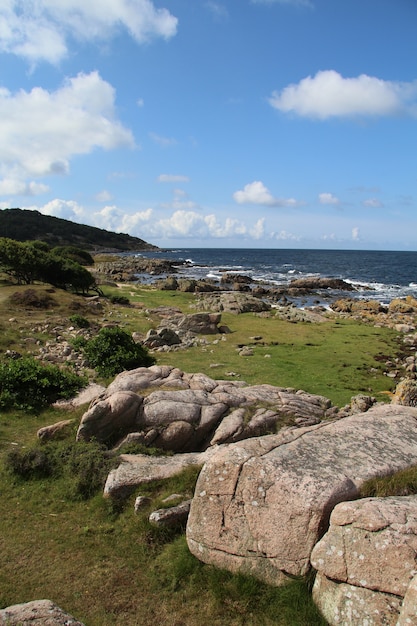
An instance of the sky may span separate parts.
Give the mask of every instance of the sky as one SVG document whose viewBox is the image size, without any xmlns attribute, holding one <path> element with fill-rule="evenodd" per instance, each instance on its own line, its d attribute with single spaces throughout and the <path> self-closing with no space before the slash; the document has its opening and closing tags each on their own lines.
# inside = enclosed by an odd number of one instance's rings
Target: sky
<svg viewBox="0 0 417 626">
<path fill-rule="evenodd" d="M 417 250 L 417 0 L 0 0 L 0 208 L 22 208 L 116 232 L 128 233 L 162 248 L 268 248 Z"/>
</svg>

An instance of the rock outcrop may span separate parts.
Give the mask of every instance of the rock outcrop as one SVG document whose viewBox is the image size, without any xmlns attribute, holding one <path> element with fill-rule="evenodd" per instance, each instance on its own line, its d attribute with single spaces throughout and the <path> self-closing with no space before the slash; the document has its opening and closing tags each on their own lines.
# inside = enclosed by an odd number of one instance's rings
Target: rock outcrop
<svg viewBox="0 0 417 626">
<path fill-rule="evenodd" d="M 313 598 L 330 624 L 365 624 L 390 624 L 395 625 L 399 616 L 403 599 L 412 581 L 417 574 L 416 554 L 417 550 L 417 496 L 403 497 L 369 498 L 338 504 L 332 512 L 329 530 L 313 549 L 310 562 L 318 572 L 313 590 Z M 410 606 L 411 590 L 406 603 Z M 417 623 L 415 612 L 411 623 Z"/>
<path fill-rule="evenodd" d="M 417 464 L 417 409 L 396 405 L 374 406 L 369 411 L 328 423 L 323 422 L 315 426 L 284 430 L 275 435 L 250 439 L 221 448 L 203 467 L 198 480 L 187 527 L 187 540 L 191 552 L 203 561 L 234 571 L 244 571 L 275 584 L 286 582 L 288 575 L 305 575 L 310 569 L 310 556 L 315 545 L 327 529 L 331 512 L 337 503 L 358 498 L 361 485 L 370 478 L 390 474 L 401 469 Z"/>
<path fill-rule="evenodd" d="M 176 368 L 167 366 L 153 366 L 124 372 L 115 378 L 104 393 L 91 403 L 89 408 L 83 415 L 77 434 L 77 440 L 95 440 L 114 445 L 130 434 L 135 433 L 136 442 L 175 452 L 201 451 L 211 445 L 233 442 L 270 433 L 287 424 L 298 426 L 315 424 L 326 418 L 336 416 L 338 411 L 326 397 L 265 384 L 249 386 L 239 381 L 217 381 L 204 374 L 188 374 Z"/>
<path fill-rule="evenodd" d="M 104 498 L 121 499 L 127 497 L 142 485 L 157 480 L 164 480 L 180 473 L 185 469 L 191 466 L 201 466 L 210 459 L 212 455 L 216 452 L 216 448 L 212 448 L 200 453 L 187 453 L 158 457 L 140 454 L 123 454 L 120 458 L 121 462 L 119 466 L 111 471 L 108 476 L 104 489 Z"/>
<path fill-rule="evenodd" d="M 26 603 L 14 605 L 8 607 L 4 609 L 0 610 L 0 626 L 83 626 L 83 624 L 65 612 L 49 600 L 37 600 Z"/>
</svg>

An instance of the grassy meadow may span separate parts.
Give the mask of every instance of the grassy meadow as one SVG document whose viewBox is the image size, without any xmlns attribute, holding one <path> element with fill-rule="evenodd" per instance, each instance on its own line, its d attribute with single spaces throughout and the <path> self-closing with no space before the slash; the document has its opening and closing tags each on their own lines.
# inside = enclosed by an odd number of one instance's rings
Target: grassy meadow
<svg viewBox="0 0 417 626">
<path fill-rule="evenodd" d="M 188 552 L 183 530 L 169 531 L 153 527 L 148 522 L 149 512 L 160 506 L 163 498 L 173 493 L 192 494 L 196 471 L 189 471 L 170 481 L 148 485 L 139 493 L 151 497 L 151 505 L 138 514 L 133 513 L 134 496 L 118 507 L 103 499 L 100 488 L 91 495 L 78 489 L 79 481 L 87 479 L 95 469 L 109 470 L 99 449 L 79 455 L 74 442 L 76 424 L 86 408 L 82 407 L 69 416 L 67 412 L 51 408 L 39 414 L 30 414 L 14 411 L 0 413 L 0 607 L 48 597 L 88 626 L 199 626 L 207 624 L 214 626 L 312 626 L 325 624 L 313 605 L 309 593 L 309 581 L 291 580 L 286 587 L 275 589 L 246 576 L 235 576 L 199 562 Z M 240 315 L 222 314 L 222 323 L 230 328 L 231 334 L 206 337 L 206 344 L 185 350 L 156 353 L 157 364 L 170 364 L 190 372 L 203 372 L 216 379 L 243 380 L 250 384 L 263 383 L 300 389 L 329 397 L 338 407 L 348 403 L 353 395 L 364 393 L 385 401 L 396 384 L 383 373 L 384 361 L 395 358 L 401 348 L 396 331 L 334 317 L 321 324 L 282 321 L 272 314 L 267 316 L 247 313 Z M 42 297 L 46 292 L 53 300 L 48 309 L 11 305 L 10 296 L 28 288 L 2 284 L 0 288 L 0 351 L 36 352 L 46 342 L 66 334 L 61 330 L 70 326 L 69 317 L 77 313 L 100 325 L 115 322 L 128 331 L 144 333 L 158 325 L 159 319 L 153 310 L 161 306 L 175 307 L 186 313 L 195 312 L 195 296 L 191 294 L 156 290 L 142 286 L 104 287 L 106 296 L 122 295 L 129 298 L 130 306 L 114 304 L 105 298 L 100 309 L 89 306 L 82 298 L 40 285 L 32 287 Z M 28 451 L 42 449 L 35 438 L 39 427 L 74 416 L 74 429 L 66 439 L 56 444 L 55 464 L 50 472 L 28 474 L 25 479 L 11 471 L 10 457 L 16 450 L 23 455 Z M 252 345 L 254 356 L 239 357 L 238 346 Z"/>
</svg>

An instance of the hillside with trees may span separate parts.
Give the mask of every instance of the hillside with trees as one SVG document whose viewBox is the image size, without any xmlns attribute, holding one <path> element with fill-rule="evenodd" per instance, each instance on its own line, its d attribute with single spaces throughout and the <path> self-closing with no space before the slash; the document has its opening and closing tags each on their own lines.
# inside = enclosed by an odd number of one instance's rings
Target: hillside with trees
<svg viewBox="0 0 417 626">
<path fill-rule="evenodd" d="M 141 239 L 124 233 L 116 233 L 99 228 L 76 223 L 60 218 L 44 215 L 37 211 L 15 208 L 0 209 L 0 236 L 22 242 L 31 241 L 44 241 L 50 246 L 74 246 L 93 252 L 112 252 L 135 251 L 157 250 L 158 247 L 148 243 Z"/>
</svg>

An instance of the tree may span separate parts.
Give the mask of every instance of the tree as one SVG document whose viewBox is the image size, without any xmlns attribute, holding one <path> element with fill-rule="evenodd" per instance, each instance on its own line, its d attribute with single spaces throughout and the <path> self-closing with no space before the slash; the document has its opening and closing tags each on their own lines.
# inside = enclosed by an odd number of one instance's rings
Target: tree
<svg viewBox="0 0 417 626">
<path fill-rule="evenodd" d="M 92 290 L 98 291 L 94 278 L 88 270 L 77 262 L 65 255 L 57 254 L 54 250 L 50 251 L 40 242 L 20 242 L 6 238 L 0 238 L 0 269 L 20 284 L 30 284 L 36 281 L 47 282 L 56 287 L 85 294 Z"/>
</svg>

